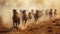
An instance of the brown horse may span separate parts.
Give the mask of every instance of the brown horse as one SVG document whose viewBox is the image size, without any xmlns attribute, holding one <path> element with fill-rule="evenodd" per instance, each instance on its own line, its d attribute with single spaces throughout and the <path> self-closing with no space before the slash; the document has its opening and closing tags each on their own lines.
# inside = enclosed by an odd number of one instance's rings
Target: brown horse
<svg viewBox="0 0 60 34">
<path fill-rule="evenodd" d="M 36 12 L 34 15 L 35 22 L 36 21 L 37 21 L 39 17 L 38 13 L 39 15 L 39 11 L 37 9 Z"/>
<path fill-rule="evenodd" d="M 32 9 L 31 12 L 32 15 L 34 15 L 34 9 Z"/>
<path fill-rule="evenodd" d="M 32 19 L 31 11 L 30 13 L 29 11 L 28 18 L 28 19 Z"/>
<path fill-rule="evenodd" d="M 23 10 L 22 13 L 23 14 L 22 17 L 22 22 L 25 23 L 27 22 L 26 10 Z"/>
<path fill-rule="evenodd" d="M 48 13 L 49 9 L 47 9 L 46 12 L 46 16 L 48 16 Z"/>
<path fill-rule="evenodd" d="M 57 14 L 57 10 L 55 8 L 54 13 L 55 17 Z"/>
<path fill-rule="evenodd" d="M 14 28 L 18 28 L 17 25 L 18 27 L 20 23 L 20 17 L 17 15 L 19 15 L 15 9 L 13 11 L 13 24 Z M 15 26 L 15 25 L 16 25 L 16 26 Z"/>
<path fill-rule="evenodd" d="M 50 9 L 49 13 L 50 19 L 52 16 L 52 9 Z"/>
</svg>

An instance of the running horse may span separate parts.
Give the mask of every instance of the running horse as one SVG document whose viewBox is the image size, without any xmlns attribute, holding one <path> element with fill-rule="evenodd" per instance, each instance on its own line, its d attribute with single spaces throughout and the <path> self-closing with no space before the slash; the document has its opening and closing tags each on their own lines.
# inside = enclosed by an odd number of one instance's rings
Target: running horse
<svg viewBox="0 0 60 34">
<path fill-rule="evenodd" d="M 39 17 L 38 13 L 39 15 L 39 10 L 36 10 L 36 14 L 35 12 L 34 17 L 35 21 L 37 21 Z"/>
<path fill-rule="evenodd" d="M 32 17 L 31 12 L 29 12 L 28 16 L 28 20 L 29 18 L 31 21 Z"/>
<path fill-rule="evenodd" d="M 19 24 L 20 24 L 20 20 L 19 13 L 17 13 L 17 12 L 14 8 L 13 13 L 13 26 L 14 28 L 18 28 Z"/>
<path fill-rule="evenodd" d="M 27 20 L 26 10 L 23 10 L 22 13 L 22 22 L 26 24 Z"/>
<path fill-rule="evenodd" d="M 52 16 L 52 9 L 50 9 L 49 13 L 50 19 Z"/>
<path fill-rule="evenodd" d="M 57 10 L 55 8 L 54 13 L 55 18 L 57 15 Z"/>
</svg>

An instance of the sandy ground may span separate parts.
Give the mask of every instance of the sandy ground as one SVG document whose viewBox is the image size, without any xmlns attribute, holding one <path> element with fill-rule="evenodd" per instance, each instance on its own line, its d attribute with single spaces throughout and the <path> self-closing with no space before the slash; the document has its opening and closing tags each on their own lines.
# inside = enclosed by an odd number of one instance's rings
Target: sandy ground
<svg viewBox="0 0 60 34">
<path fill-rule="evenodd" d="M 28 26 L 24 29 L 23 30 L 19 29 L 6 28 L 4 27 L 0 28 L 0 34 L 60 34 L 60 18 L 56 18 L 58 19 L 51 19 L 47 21 L 44 21 L 38 24 L 33 23 L 31 24 L 29 25 L 31 26 Z"/>
</svg>

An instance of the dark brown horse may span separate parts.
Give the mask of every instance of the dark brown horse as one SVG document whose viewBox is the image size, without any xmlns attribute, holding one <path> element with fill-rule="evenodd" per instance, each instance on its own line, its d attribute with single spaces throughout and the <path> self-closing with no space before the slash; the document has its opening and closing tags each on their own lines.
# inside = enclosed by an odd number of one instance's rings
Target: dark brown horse
<svg viewBox="0 0 60 34">
<path fill-rule="evenodd" d="M 14 28 L 18 28 L 19 24 L 20 24 L 20 17 L 17 15 L 19 15 L 15 9 L 13 11 L 13 24 Z M 15 27 L 15 25 L 16 25 L 16 26 Z"/>
<path fill-rule="evenodd" d="M 22 13 L 23 14 L 22 17 L 22 22 L 25 23 L 27 22 L 26 11 L 27 10 L 23 10 Z"/>
<path fill-rule="evenodd" d="M 36 21 L 37 21 L 39 17 L 38 13 L 39 15 L 39 11 L 37 9 L 36 12 L 34 15 L 35 22 Z"/>
<path fill-rule="evenodd" d="M 52 9 L 50 9 L 49 13 L 50 19 L 52 16 Z"/>
</svg>

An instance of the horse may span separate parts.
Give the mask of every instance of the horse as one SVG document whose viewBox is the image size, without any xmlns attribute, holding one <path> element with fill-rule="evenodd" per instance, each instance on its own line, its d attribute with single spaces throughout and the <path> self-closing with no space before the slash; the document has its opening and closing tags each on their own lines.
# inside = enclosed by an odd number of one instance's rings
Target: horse
<svg viewBox="0 0 60 34">
<path fill-rule="evenodd" d="M 52 16 L 52 9 L 50 9 L 49 13 L 50 19 Z"/>
<path fill-rule="evenodd" d="M 22 13 L 22 22 L 24 22 L 26 24 L 27 21 L 26 10 L 23 10 Z"/>
<path fill-rule="evenodd" d="M 37 21 L 39 17 L 38 13 L 39 15 L 39 11 L 37 9 L 36 12 L 34 15 L 35 22 L 36 21 Z"/>
<path fill-rule="evenodd" d="M 57 11 L 55 8 L 54 12 L 55 18 L 57 14 L 56 10 Z"/>
<path fill-rule="evenodd" d="M 18 28 L 19 24 L 20 24 L 20 20 L 19 13 L 18 14 L 15 8 L 13 11 L 13 24 L 14 28 Z M 15 25 L 16 25 L 16 26 L 15 27 Z"/>
</svg>

